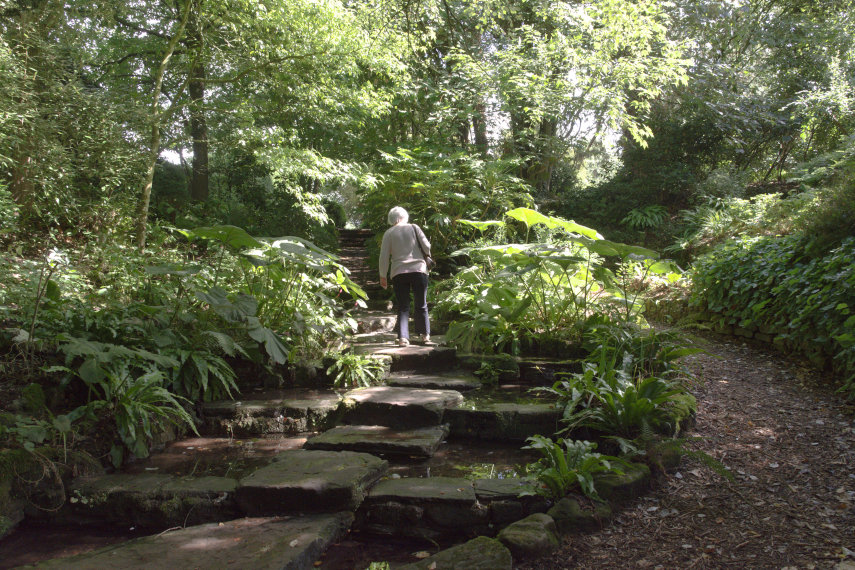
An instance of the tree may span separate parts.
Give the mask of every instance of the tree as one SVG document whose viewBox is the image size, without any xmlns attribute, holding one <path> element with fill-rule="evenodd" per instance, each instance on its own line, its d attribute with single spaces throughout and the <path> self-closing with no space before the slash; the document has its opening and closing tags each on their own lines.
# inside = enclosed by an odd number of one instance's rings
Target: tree
<svg viewBox="0 0 855 570">
<path fill-rule="evenodd" d="M 118 104 L 85 78 L 86 53 L 82 46 L 86 39 L 71 24 L 80 17 L 79 5 L 40 0 L 26 3 L 0 3 L 0 110 L 0 182 L 8 185 L 28 226 L 34 230 L 55 226 L 95 231 L 105 238 L 114 228 L 121 227 L 128 201 L 122 189 L 136 183 L 138 163 L 121 127 L 121 119 L 133 116 L 133 110 Z"/>
</svg>

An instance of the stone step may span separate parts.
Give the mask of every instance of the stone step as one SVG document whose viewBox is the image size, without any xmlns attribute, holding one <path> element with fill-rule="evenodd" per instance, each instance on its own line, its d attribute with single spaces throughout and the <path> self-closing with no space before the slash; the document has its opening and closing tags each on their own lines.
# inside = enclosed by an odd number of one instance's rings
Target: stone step
<svg viewBox="0 0 855 570">
<path fill-rule="evenodd" d="M 431 457 L 450 431 L 447 425 L 435 426 L 405 430 L 398 430 L 384 426 L 347 425 L 334 428 L 308 440 L 303 449 L 344 450 L 362 452 L 384 456 Z"/>
<path fill-rule="evenodd" d="M 386 311 L 364 311 L 354 315 L 357 321 L 359 333 L 380 332 L 389 332 L 394 330 L 396 320 L 396 316 Z"/>
<path fill-rule="evenodd" d="M 582 371 L 582 361 L 577 359 L 560 360 L 539 358 L 524 358 L 518 359 L 518 363 L 521 382 L 535 386 L 550 386 L 556 381 L 560 379 L 562 375 L 568 375 L 574 373 L 578 373 Z"/>
<path fill-rule="evenodd" d="M 471 404 L 445 410 L 444 420 L 451 425 L 451 437 L 512 441 L 525 441 L 528 437 L 538 434 L 553 434 L 561 427 L 559 421 L 564 410 L 553 403 L 479 403 Z"/>
<path fill-rule="evenodd" d="M 458 405 L 463 401 L 463 397 L 459 392 L 452 390 L 431 390 L 381 386 L 348 391 L 344 396 L 342 420 L 344 424 L 370 426 L 385 426 L 403 429 L 437 426 L 443 423 L 444 414 L 448 408 Z"/>
<path fill-rule="evenodd" d="M 93 477 L 83 477 L 72 480 L 67 490 L 70 499 L 60 514 L 60 519 L 81 522 L 116 522 L 146 528 L 165 528 L 233 519 L 243 515 L 233 498 L 238 482 L 232 478 L 208 476 L 194 478 L 149 473 L 136 475 L 120 473 Z"/>
<path fill-rule="evenodd" d="M 387 313 L 391 312 L 393 309 L 393 302 L 391 296 L 385 293 L 379 293 L 366 290 L 369 298 L 365 301 L 368 309 L 372 311 L 383 311 Z M 370 285 L 363 285 L 364 289 L 366 287 L 370 287 Z"/>
<path fill-rule="evenodd" d="M 453 390 L 464 392 L 479 389 L 483 386 L 481 382 L 478 378 L 464 372 L 459 372 L 451 371 L 437 374 L 423 374 L 412 372 L 399 372 L 392 375 L 385 381 L 387 385 L 396 387 L 430 389 Z"/>
<path fill-rule="evenodd" d="M 344 536 L 353 521 L 353 514 L 349 512 L 293 518 L 246 518 L 225 522 L 188 527 L 134 540 L 73 557 L 57 559 L 40 563 L 41 568 L 72 568 L 82 570 L 100 570 L 106 568 L 139 569 L 162 568 L 220 568 L 272 570 L 292 570 L 312 568 L 314 563 L 329 546 Z"/>
<path fill-rule="evenodd" d="M 366 238 L 371 237 L 376 234 L 372 229 L 356 228 L 338 228 L 337 231 L 340 238 L 348 238 L 360 236 Z"/>
<path fill-rule="evenodd" d="M 427 373 L 449 370 L 456 365 L 456 350 L 450 347 L 440 346 L 424 346 L 413 344 L 407 347 L 390 346 L 386 343 L 377 342 L 365 343 L 360 342 L 353 347 L 354 351 L 360 354 L 370 354 L 383 355 L 391 357 L 391 371 L 394 372 L 415 370 Z M 442 338 L 437 338 L 436 342 L 441 342 Z"/>
<path fill-rule="evenodd" d="M 294 434 L 326 428 L 339 404 L 340 398 L 334 393 L 312 399 L 286 398 L 263 398 L 248 400 L 233 400 L 209 402 L 202 405 L 203 429 L 208 434 L 244 437 L 271 434 Z"/>
<path fill-rule="evenodd" d="M 519 493 L 528 487 L 521 479 L 496 479 L 471 481 L 463 478 L 434 477 L 430 478 L 407 478 L 383 480 L 373 487 L 357 514 L 356 527 L 362 531 L 377 534 L 399 536 L 408 536 L 432 539 L 451 536 L 461 538 L 493 533 L 492 527 L 517 520 L 534 512 L 544 512 L 548 507 L 547 501 L 539 497 L 518 497 Z"/>
<path fill-rule="evenodd" d="M 275 456 L 272 463 L 257 470 L 239 481 L 235 494 L 235 499 L 240 508 L 250 516 L 274 516 L 293 513 L 355 511 L 361 504 L 367 490 L 388 471 L 388 462 L 370 454 L 345 451 L 303 450 L 288 450 Z"/>
</svg>

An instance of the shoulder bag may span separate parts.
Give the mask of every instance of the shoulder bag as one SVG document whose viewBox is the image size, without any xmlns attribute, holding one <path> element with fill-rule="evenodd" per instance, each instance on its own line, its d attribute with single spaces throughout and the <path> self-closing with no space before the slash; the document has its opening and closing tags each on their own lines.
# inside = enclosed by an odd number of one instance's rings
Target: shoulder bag
<svg viewBox="0 0 855 570">
<path fill-rule="evenodd" d="M 436 264 L 434 260 L 430 256 L 426 254 L 419 240 L 415 225 L 412 226 L 416 242 L 425 260 L 428 271 L 430 271 L 434 268 Z"/>
</svg>

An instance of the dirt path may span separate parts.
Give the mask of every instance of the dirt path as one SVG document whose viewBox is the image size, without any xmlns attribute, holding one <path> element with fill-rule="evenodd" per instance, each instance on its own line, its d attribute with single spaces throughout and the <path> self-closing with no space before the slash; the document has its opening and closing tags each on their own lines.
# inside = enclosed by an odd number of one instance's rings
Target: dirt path
<svg viewBox="0 0 855 570">
<path fill-rule="evenodd" d="M 820 380 L 820 375 L 774 353 L 736 341 L 711 338 L 698 340 L 712 355 L 693 356 L 691 365 L 703 383 L 695 390 L 699 404 L 697 426 L 687 447 L 703 451 L 726 465 L 736 477 L 731 483 L 693 459 L 685 457 L 678 470 L 659 481 L 655 490 L 621 512 L 609 526 L 595 533 L 566 538 L 559 552 L 519 568 L 824 568 L 855 569 L 855 451 L 855 423 L 852 412 Z"/>
</svg>

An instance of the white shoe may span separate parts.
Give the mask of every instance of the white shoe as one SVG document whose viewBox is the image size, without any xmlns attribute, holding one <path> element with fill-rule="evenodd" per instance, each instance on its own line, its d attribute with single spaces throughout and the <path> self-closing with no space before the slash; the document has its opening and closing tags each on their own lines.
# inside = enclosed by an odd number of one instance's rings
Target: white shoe
<svg viewBox="0 0 855 570">
<path fill-rule="evenodd" d="M 436 343 L 431 341 L 431 339 L 430 335 L 419 335 L 419 343 L 426 346 L 436 346 Z"/>
<path fill-rule="evenodd" d="M 410 344 L 408 339 L 406 338 L 399 338 L 397 342 L 399 347 L 406 347 Z"/>
</svg>

